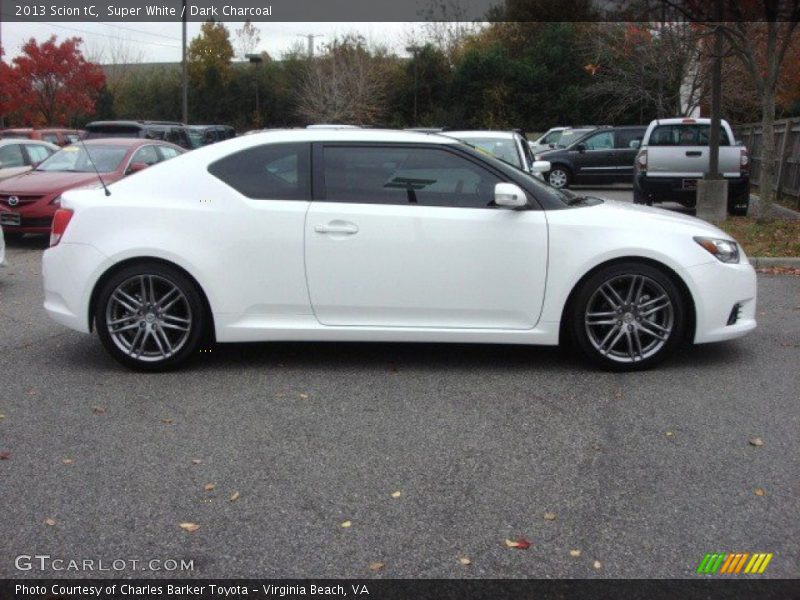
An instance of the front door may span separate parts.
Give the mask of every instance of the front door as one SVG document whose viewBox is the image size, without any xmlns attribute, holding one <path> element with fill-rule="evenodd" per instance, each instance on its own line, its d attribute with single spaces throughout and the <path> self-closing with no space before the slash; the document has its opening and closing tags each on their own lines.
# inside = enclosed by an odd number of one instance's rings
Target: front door
<svg viewBox="0 0 800 600">
<path fill-rule="evenodd" d="M 372 146 L 327 144 L 321 154 L 315 150 L 315 160 L 323 160 L 324 199 L 312 202 L 305 224 L 306 270 L 312 306 L 318 320 L 324 325 L 431 328 L 532 329 L 538 321 L 544 296 L 548 249 L 546 217 L 542 210 L 514 211 L 493 206 L 494 185 L 502 180 L 498 173 L 459 151 L 438 146 Z"/>
</svg>

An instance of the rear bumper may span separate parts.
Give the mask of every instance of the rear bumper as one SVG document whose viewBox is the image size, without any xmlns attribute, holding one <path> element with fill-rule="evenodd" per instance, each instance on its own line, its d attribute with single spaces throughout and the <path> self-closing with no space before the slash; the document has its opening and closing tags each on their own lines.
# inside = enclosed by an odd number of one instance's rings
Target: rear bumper
<svg viewBox="0 0 800 600">
<path fill-rule="evenodd" d="M 72 329 L 86 333 L 90 332 L 90 322 L 89 307 L 92 289 L 108 262 L 107 258 L 92 246 L 81 244 L 61 243 L 45 251 L 42 260 L 42 270 L 45 298 L 44 307 L 49 316 L 55 321 Z"/>
<path fill-rule="evenodd" d="M 684 181 L 692 178 L 672 177 L 661 177 L 651 176 L 646 173 L 637 173 L 634 177 L 634 188 L 649 200 L 655 202 L 674 201 L 689 207 L 694 207 L 696 200 L 696 190 L 684 190 Z M 749 199 L 750 185 L 749 176 L 737 178 L 725 178 L 728 182 L 728 195 L 729 201 L 742 198 Z"/>
</svg>

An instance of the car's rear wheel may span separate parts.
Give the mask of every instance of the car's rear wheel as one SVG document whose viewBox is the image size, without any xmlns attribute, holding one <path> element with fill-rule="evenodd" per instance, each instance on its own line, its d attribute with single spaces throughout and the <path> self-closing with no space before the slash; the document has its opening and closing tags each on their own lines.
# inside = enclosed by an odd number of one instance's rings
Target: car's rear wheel
<svg viewBox="0 0 800 600">
<path fill-rule="evenodd" d="M 666 273 L 650 265 L 636 262 L 625 262 L 608 266 L 591 275 L 578 291 L 572 307 L 571 328 L 574 340 L 588 358 L 603 368 L 618 371 L 646 369 L 669 357 L 683 339 L 686 320 L 684 299 L 679 288 Z"/>
<path fill-rule="evenodd" d="M 559 165 L 557 165 L 551 169 L 547 175 L 548 182 L 551 186 L 559 189 L 568 187 L 571 182 L 571 174 L 566 168 Z"/>
<path fill-rule="evenodd" d="M 115 274 L 105 282 L 99 294 L 94 317 L 99 337 L 110 354 L 120 363 L 134 369 L 152 371 L 165 370 L 178 365 L 194 353 L 201 341 L 207 322 L 204 304 L 196 284 L 177 269 L 158 263 L 140 263 L 126 268 Z"/>
</svg>

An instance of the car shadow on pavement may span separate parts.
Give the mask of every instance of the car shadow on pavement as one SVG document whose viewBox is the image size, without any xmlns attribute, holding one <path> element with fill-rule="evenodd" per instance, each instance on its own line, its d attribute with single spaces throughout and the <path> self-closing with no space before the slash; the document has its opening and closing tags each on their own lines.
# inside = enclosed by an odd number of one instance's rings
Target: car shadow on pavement
<svg viewBox="0 0 800 600">
<path fill-rule="evenodd" d="M 34 249 L 44 250 L 48 248 L 49 244 L 49 236 L 36 234 L 34 235 L 24 235 L 20 237 L 5 237 L 4 239 L 7 250 L 15 248 Z"/>
</svg>

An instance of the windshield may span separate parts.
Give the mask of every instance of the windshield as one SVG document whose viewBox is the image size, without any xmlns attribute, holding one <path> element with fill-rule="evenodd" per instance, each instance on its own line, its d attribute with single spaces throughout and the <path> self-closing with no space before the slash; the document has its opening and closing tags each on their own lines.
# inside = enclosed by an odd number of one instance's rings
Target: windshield
<svg viewBox="0 0 800 600">
<path fill-rule="evenodd" d="M 593 131 L 593 129 L 571 129 L 563 131 L 560 138 L 556 144 L 556 148 L 565 148 L 567 147 L 589 132 Z"/>
<path fill-rule="evenodd" d="M 513 166 L 521 169 L 522 165 L 517 147 L 514 139 L 502 138 L 476 137 L 458 137 L 463 141 Z"/>
<path fill-rule="evenodd" d="M 92 164 L 92 161 L 99 172 L 104 173 L 115 171 L 120 165 L 127 154 L 128 148 L 116 146 L 69 146 L 57 152 L 38 166 L 36 171 L 59 172 L 94 172 L 95 168 Z"/>
</svg>

